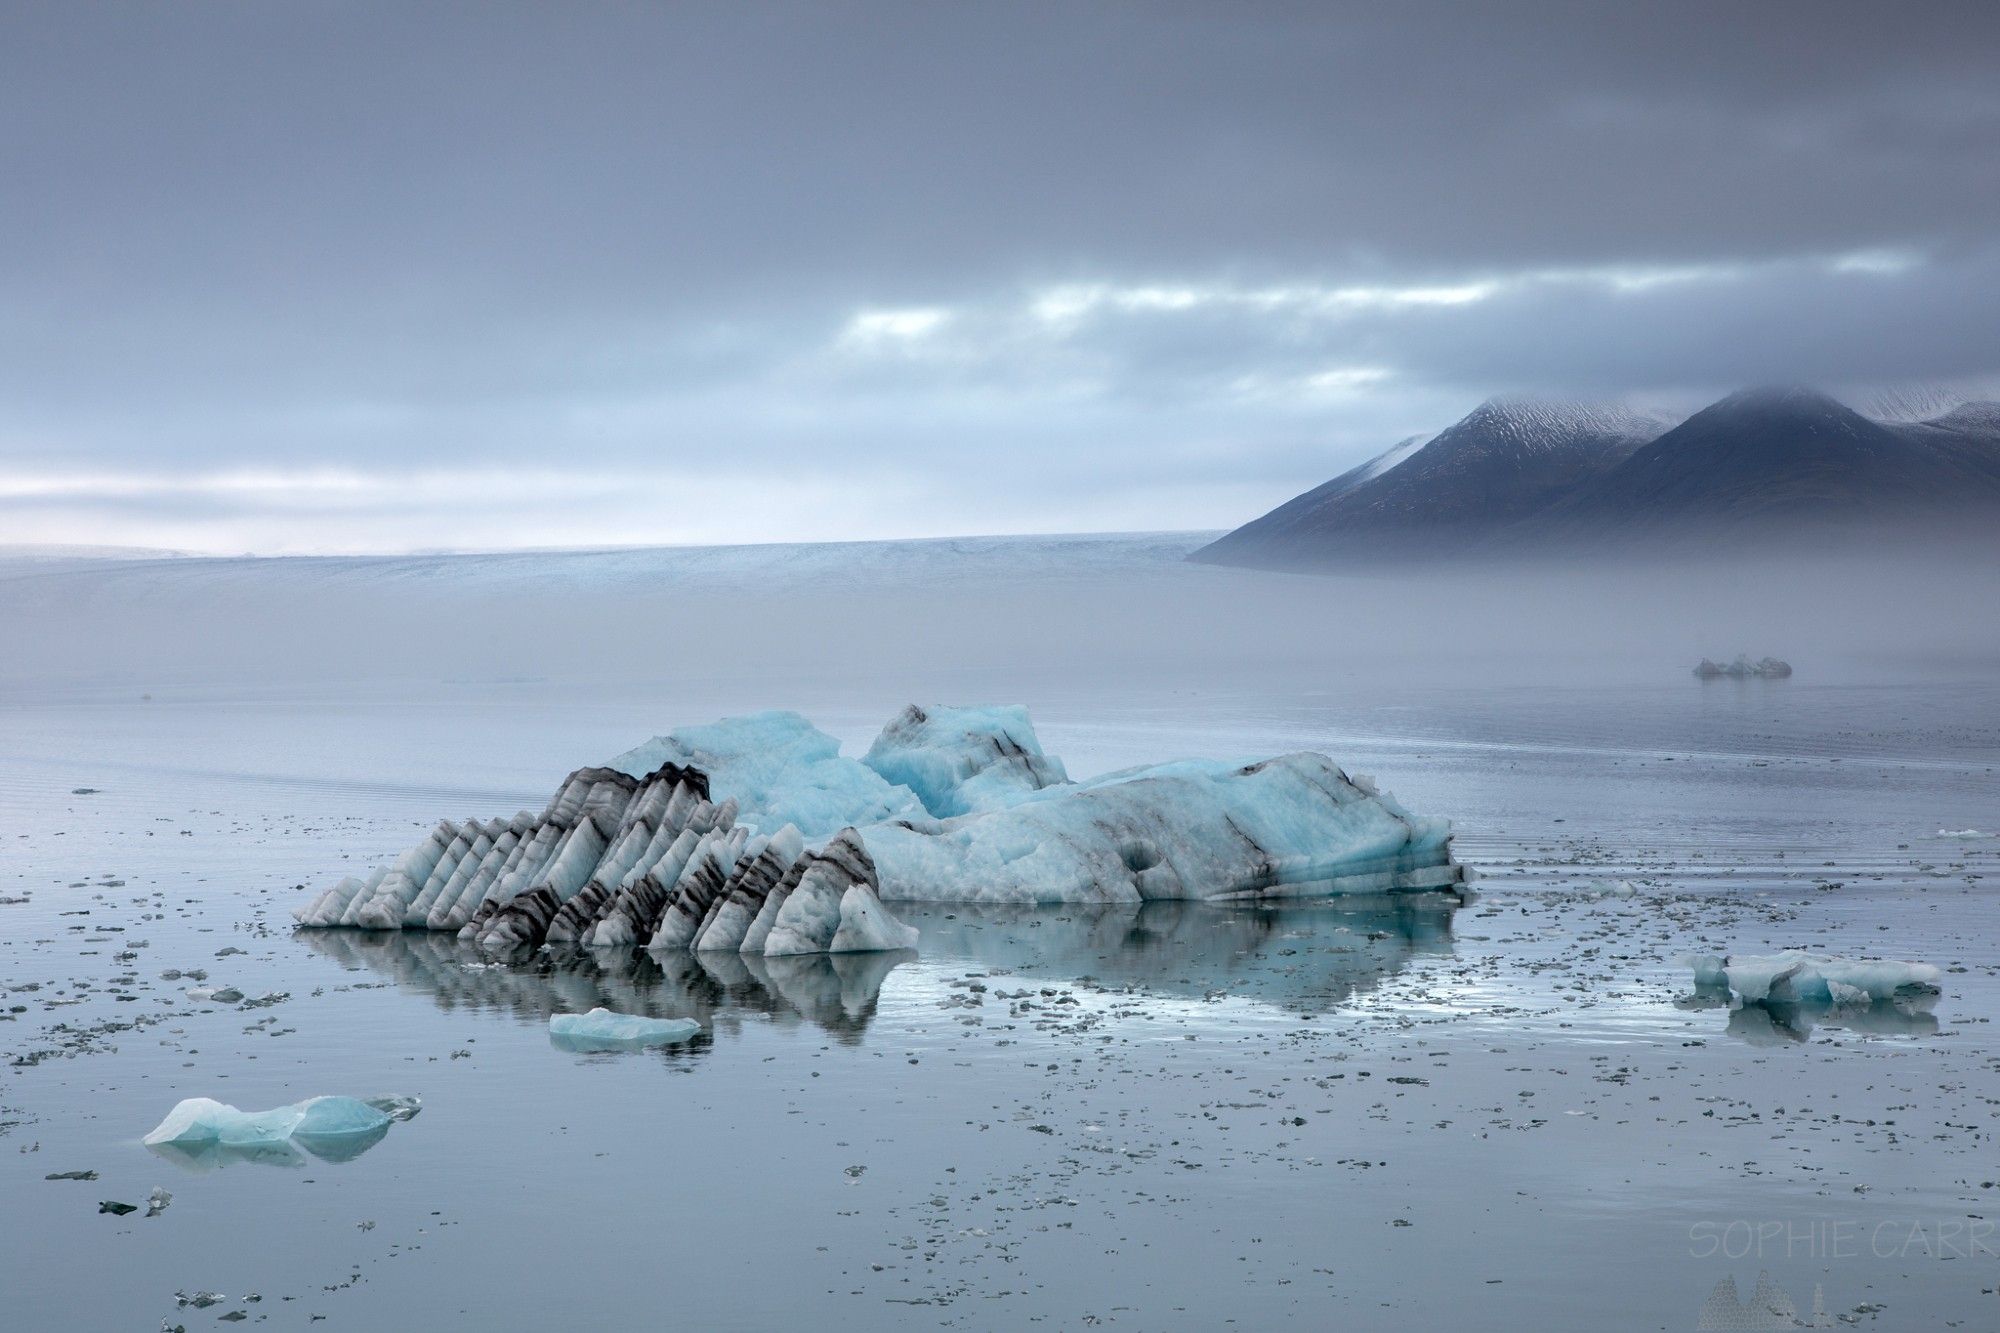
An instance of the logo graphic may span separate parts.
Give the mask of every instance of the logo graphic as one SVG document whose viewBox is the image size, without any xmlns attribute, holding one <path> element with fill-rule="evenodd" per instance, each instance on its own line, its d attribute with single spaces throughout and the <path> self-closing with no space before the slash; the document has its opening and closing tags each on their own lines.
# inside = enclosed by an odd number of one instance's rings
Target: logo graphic
<svg viewBox="0 0 2000 1333">
<path fill-rule="evenodd" d="M 1802 1318 L 1792 1297 L 1772 1280 L 1767 1272 L 1760 1272 L 1755 1288 L 1747 1300 L 1739 1297 L 1733 1276 L 1725 1276 L 1715 1286 L 1701 1308 L 1697 1330 L 1735 1333 L 1739 1331 L 1836 1327 L 1836 1321 L 1825 1311 L 1822 1287 L 1816 1284 L 1813 1293 L 1813 1306 L 1810 1315 Z"/>
</svg>

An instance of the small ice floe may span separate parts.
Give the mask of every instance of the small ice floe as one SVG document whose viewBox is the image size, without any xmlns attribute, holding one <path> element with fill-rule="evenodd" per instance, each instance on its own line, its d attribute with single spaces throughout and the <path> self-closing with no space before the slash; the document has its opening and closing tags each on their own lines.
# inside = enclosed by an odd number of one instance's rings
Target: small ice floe
<svg viewBox="0 0 2000 1333">
<path fill-rule="evenodd" d="M 185 991 L 187 997 L 190 1001 L 229 1004 L 238 1003 L 244 999 L 243 991 L 231 986 L 198 986 Z"/>
<path fill-rule="evenodd" d="M 1589 881 L 1586 887 L 1589 891 L 1601 897 L 1632 898 L 1638 893 L 1638 887 L 1631 880 L 1599 878 Z"/>
<path fill-rule="evenodd" d="M 422 1107 L 416 1097 L 390 1097 L 367 1101 L 345 1096 L 319 1096 L 269 1111 L 250 1112 L 207 1098 L 183 1099 L 143 1141 L 147 1147 L 192 1169 L 203 1170 L 245 1159 L 289 1166 L 304 1162 L 300 1149 L 324 1161 L 346 1162 L 380 1141 L 392 1123 L 409 1119 Z"/>
<path fill-rule="evenodd" d="M 684 1041 L 701 1032 L 700 1023 L 690 1019 L 659 1019 L 614 1012 L 600 1007 L 585 1014 L 557 1014 L 550 1018 L 550 1036 L 552 1043 L 564 1049 L 579 1051 L 625 1050 Z"/>
<path fill-rule="evenodd" d="M 1814 1003 L 1828 1005 L 1864 1005 L 1880 1001 L 1925 1008 L 1939 997 L 1941 969 L 1929 964 L 1902 961 L 1845 959 L 1793 950 L 1771 955 L 1698 955 L 1688 958 L 1698 990 L 1725 990 L 1744 1003 Z"/>
<path fill-rule="evenodd" d="M 150 1218 L 157 1216 L 164 1212 L 171 1204 L 173 1197 L 172 1193 L 161 1187 L 155 1187 L 149 1194 L 146 1216 Z"/>
<path fill-rule="evenodd" d="M 1999 835 L 1982 831 L 1975 828 L 1969 828 L 1958 830 L 1949 830 L 1940 828 L 1935 835 L 1940 838 L 1967 841 L 1989 839 Z"/>
</svg>

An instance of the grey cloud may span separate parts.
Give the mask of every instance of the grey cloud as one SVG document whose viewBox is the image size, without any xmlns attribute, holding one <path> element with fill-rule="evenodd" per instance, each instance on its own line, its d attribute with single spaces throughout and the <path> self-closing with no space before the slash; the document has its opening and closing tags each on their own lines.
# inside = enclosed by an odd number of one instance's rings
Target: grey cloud
<svg viewBox="0 0 2000 1333">
<path fill-rule="evenodd" d="M 1172 492 L 1163 521 L 1221 524 L 1498 390 L 1719 391 L 1747 381 L 1973 377 L 2000 371 L 1989 301 L 2000 275 L 2000 11 L 1985 5 L 1814 4 L 1034 5 L 71 4 L 9 7 L 0 44 L 0 469 L 605 467 L 728 476 L 758 468 L 916 488 L 973 527 L 1074 519 L 1072 498 L 1037 509 L 1037 484 L 1091 488 L 1109 524 Z M 1320 311 L 1238 304 L 1105 310 L 1060 333 L 1022 313 L 1051 289 L 1415 288 L 1494 283 L 1484 300 Z M 858 312 L 937 308 L 949 321 L 903 350 L 842 340 Z M 1712 275 L 1633 290 L 1533 275 L 1685 269 Z M 449 543 L 453 514 L 403 506 L 409 546 Z M 1829 261 L 1850 254 L 1909 255 L 1907 267 L 1838 273 Z"/>
</svg>

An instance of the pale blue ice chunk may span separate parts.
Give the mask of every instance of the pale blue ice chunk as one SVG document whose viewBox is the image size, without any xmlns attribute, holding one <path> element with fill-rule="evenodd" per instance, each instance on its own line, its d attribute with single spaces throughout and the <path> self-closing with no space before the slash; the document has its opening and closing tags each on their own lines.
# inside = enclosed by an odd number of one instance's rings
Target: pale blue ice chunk
<svg viewBox="0 0 2000 1333">
<path fill-rule="evenodd" d="M 371 1102 L 344 1096 L 322 1096 L 266 1111 L 250 1113 L 209 1098 L 183 1099 L 142 1142 L 154 1151 L 196 1171 L 242 1161 L 298 1166 L 305 1160 L 300 1148 L 325 1161 L 342 1162 L 359 1155 L 381 1140 L 393 1122 L 410 1119 L 421 1107 L 415 1097 L 392 1097 Z"/>
<path fill-rule="evenodd" d="M 691 1019 L 659 1019 L 615 1012 L 599 1007 L 585 1014 L 556 1014 L 550 1020 L 551 1041 L 565 1049 L 584 1051 L 634 1049 L 646 1046 L 678 1043 L 701 1032 L 701 1024 Z"/>
<path fill-rule="evenodd" d="M 1688 958 L 1697 988 L 1727 989 L 1746 1003 L 1842 1003 L 1884 1001 L 1925 1004 L 1939 997 L 1942 972 L 1936 966 L 1917 962 L 1839 958 L 1793 950 L 1771 955 L 1699 955 Z"/>
<path fill-rule="evenodd" d="M 322 1138 L 373 1133 L 389 1125 L 391 1116 L 359 1099 L 341 1096 L 321 1096 L 265 1112 L 248 1112 L 208 1098 L 183 1099 L 143 1141 L 149 1146 L 167 1143 L 213 1143 L 241 1145 L 275 1142 L 298 1136 Z"/>
</svg>

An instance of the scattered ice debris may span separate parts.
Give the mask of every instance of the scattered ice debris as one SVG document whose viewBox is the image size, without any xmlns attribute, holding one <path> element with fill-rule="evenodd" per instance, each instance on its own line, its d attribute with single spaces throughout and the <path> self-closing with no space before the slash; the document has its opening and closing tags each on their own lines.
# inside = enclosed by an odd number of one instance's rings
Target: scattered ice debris
<svg viewBox="0 0 2000 1333">
<path fill-rule="evenodd" d="M 1415 816 L 1319 754 L 1301 753 L 1249 764 L 1185 760 L 1074 783 L 1041 747 L 1023 708 L 909 708 L 889 723 L 862 761 L 841 757 L 837 742 L 794 713 L 766 713 L 678 731 L 569 777 L 540 816 L 523 811 L 510 820 L 445 822 L 395 863 L 327 889 L 294 912 L 302 926 L 451 931 L 492 951 L 545 944 L 772 954 L 910 948 L 915 934 L 883 909 L 883 901 L 1130 902 L 1164 898 L 1230 899 L 1452 888 L 1464 882 L 1445 820 Z"/>
<path fill-rule="evenodd" d="M 138 1210 L 138 1206 L 126 1202 L 106 1200 L 99 1203 L 99 1213 L 123 1216 Z"/>
<path fill-rule="evenodd" d="M 1993 838 L 2000 835 L 1981 831 L 1975 828 L 1969 828 L 1958 830 L 1949 830 L 1940 828 L 1936 836 L 1940 838 L 1969 841 Z"/>
<path fill-rule="evenodd" d="M 228 1298 L 222 1294 L 211 1291 L 199 1290 L 192 1294 L 181 1291 L 175 1293 L 177 1307 L 202 1309 L 221 1303 Z"/>
<path fill-rule="evenodd" d="M 187 998 L 193 1001 L 232 1004 L 242 1001 L 245 995 L 239 990 L 230 986 L 216 987 L 199 986 L 186 991 Z"/>
<path fill-rule="evenodd" d="M 1637 894 L 1638 888 L 1632 881 L 1625 879 L 1612 879 L 1601 878 L 1590 880 L 1587 887 L 1594 893 L 1603 897 L 1633 898 Z"/>
<path fill-rule="evenodd" d="M 98 1179 L 98 1172 L 94 1170 L 73 1170 L 45 1174 L 45 1181 L 94 1181 Z"/>
<path fill-rule="evenodd" d="M 172 1193 L 160 1187 L 155 1187 L 149 1194 L 146 1214 L 148 1218 L 157 1216 L 164 1212 L 171 1204 L 173 1197 Z"/>
<path fill-rule="evenodd" d="M 350 1160 L 380 1141 L 393 1121 L 409 1119 L 421 1105 L 416 1098 L 398 1097 L 368 1101 L 342 1096 L 320 1096 L 265 1112 L 249 1112 L 206 1098 L 183 1099 L 143 1141 L 146 1146 L 191 1168 L 204 1169 L 244 1159 L 291 1166 L 302 1162 L 301 1148 L 322 1160 L 337 1162 Z"/>
<path fill-rule="evenodd" d="M 599 1007 L 586 1014 L 556 1014 L 550 1020 L 551 1041 L 566 1049 L 585 1051 L 629 1049 L 684 1041 L 700 1033 L 702 1025 L 691 1019 L 659 1019 L 615 1012 Z"/>
<path fill-rule="evenodd" d="M 99 790 L 93 787 L 76 787 L 71 790 L 71 795 L 89 795 L 98 794 Z"/>
<path fill-rule="evenodd" d="M 1693 671 L 1696 676 L 1704 679 L 1725 678 L 1785 678 L 1793 674 L 1793 668 L 1784 661 L 1768 656 L 1753 662 L 1744 654 L 1739 654 L 1732 662 L 1724 666 L 1704 658 Z"/>
<path fill-rule="evenodd" d="M 1941 969 L 1929 964 L 1880 960 L 1851 960 L 1793 950 L 1767 956 L 1733 955 L 1697 955 L 1688 959 L 1697 989 L 1726 990 L 1745 1003 L 1777 1003 L 1864 1004 L 1887 1000 L 1927 1008 L 1940 994 Z"/>
<path fill-rule="evenodd" d="M 368 1099 L 367 1105 L 387 1115 L 392 1122 L 403 1123 L 415 1117 L 422 1110 L 422 1099 L 415 1095 L 392 1095 Z"/>
</svg>

